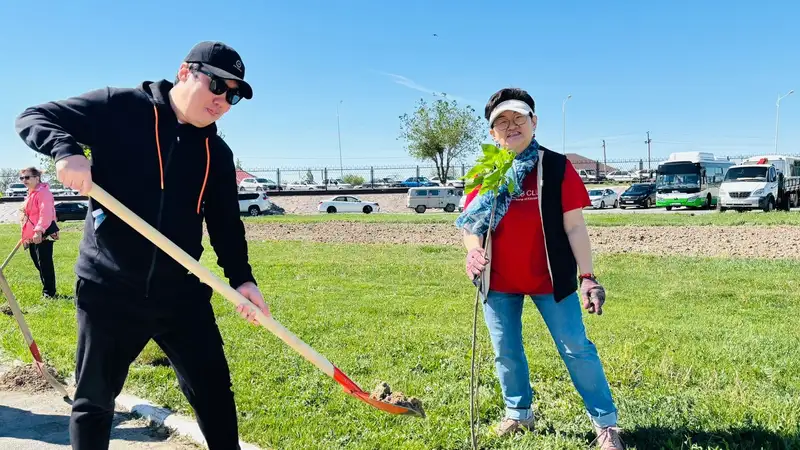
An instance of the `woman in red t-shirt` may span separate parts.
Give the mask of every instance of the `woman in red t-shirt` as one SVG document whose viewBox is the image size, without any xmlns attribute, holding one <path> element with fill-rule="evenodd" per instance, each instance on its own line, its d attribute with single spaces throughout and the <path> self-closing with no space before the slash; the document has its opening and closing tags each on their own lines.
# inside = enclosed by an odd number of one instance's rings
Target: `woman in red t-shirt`
<svg viewBox="0 0 800 450">
<path fill-rule="evenodd" d="M 623 448 L 617 425 L 617 411 L 595 346 L 587 337 L 582 318 L 581 305 L 576 289 L 578 277 L 584 307 L 591 313 L 601 314 L 606 292 L 593 276 L 590 242 L 581 209 L 590 205 L 588 194 L 577 172 L 564 156 L 540 146 L 533 137 L 537 121 L 534 100 L 522 89 L 502 89 L 491 97 L 484 111 L 493 137 L 498 144 L 517 153 L 510 175 L 515 178 L 515 193 L 502 192 L 497 195 L 491 245 L 487 252 L 481 246 L 488 231 L 494 194 L 477 195 L 477 189 L 467 196 L 464 210 L 455 224 L 464 230 L 464 243 L 467 249 L 466 270 L 469 278 L 480 280 L 484 303 L 484 315 L 495 353 L 496 368 L 507 412 L 495 430 L 502 435 L 533 428 L 532 395 L 528 364 L 522 342 L 522 311 L 525 295 L 530 296 L 548 328 L 596 431 L 599 448 L 610 450 Z"/>
</svg>

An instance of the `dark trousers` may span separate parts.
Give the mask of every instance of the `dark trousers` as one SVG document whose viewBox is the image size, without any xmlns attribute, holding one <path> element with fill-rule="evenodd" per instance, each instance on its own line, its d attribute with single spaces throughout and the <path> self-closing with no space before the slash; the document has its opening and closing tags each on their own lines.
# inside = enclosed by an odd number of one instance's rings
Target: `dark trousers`
<svg viewBox="0 0 800 450">
<path fill-rule="evenodd" d="M 44 240 L 39 244 L 29 244 L 30 256 L 34 265 L 39 272 L 41 281 L 43 286 L 43 294 L 47 295 L 52 297 L 56 295 L 56 282 L 54 265 L 53 260 L 53 246 L 54 242 L 49 240 Z"/>
<path fill-rule="evenodd" d="M 129 367 L 152 338 L 166 354 L 176 374 L 180 388 L 195 412 L 198 424 L 211 450 L 239 450 L 237 418 L 228 365 L 223 350 L 223 344 L 210 302 L 211 289 L 197 281 L 176 287 L 172 294 L 147 298 L 116 290 L 79 278 L 76 287 L 78 338 L 76 373 L 77 386 L 69 426 L 71 443 L 74 450 L 108 449 L 116 396 L 120 394 L 128 373 Z"/>
</svg>

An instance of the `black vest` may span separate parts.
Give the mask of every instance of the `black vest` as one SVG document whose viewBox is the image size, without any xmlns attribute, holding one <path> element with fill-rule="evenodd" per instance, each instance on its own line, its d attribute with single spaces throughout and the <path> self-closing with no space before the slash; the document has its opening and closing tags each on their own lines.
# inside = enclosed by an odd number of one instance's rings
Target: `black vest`
<svg viewBox="0 0 800 450">
<path fill-rule="evenodd" d="M 540 145 L 539 149 L 542 151 L 542 179 L 536 181 L 541 187 L 541 208 L 540 212 L 544 231 L 546 250 L 552 282 L 554 289 L 554 298 L 558 302 L 577 291 L 577 264 L 566 233 L 563 222 L 562 199 L 562 184 L 566 167 L 567 159 L 565 155 L 550 150 Z"/>
</svg>

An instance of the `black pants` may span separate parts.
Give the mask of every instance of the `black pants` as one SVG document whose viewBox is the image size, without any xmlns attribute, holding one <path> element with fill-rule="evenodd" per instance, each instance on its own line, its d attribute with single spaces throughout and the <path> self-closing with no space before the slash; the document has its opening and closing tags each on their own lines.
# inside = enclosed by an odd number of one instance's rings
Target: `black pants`
<svg viewBox="0 0 800 450">
<path fill-rule="evenodd" d="M 76 287 L 78 338 L 76 373 L 77 386 L 69 427 L 72 446 L 75 450 L 108 449 L 116 396 L 120 394 L 131 365 L 151 338 L 163 349 L 176 373 L 180 388 L 195 412 L 198 424 L 211 450 L 239 450 L 237 418 L 228 365 L 223 350 L 223 344 L 210 302 L 211 288 L 196 281 L 176 288 L 172 294 L 146 298 L 110 288 L 79 278 Z"/>
<path fill-rule="evenodd" d="M 52 297 L 56 295 L 56 282 L 54 265 L 53 260 L 53 246 L 54 242 L 49 240 L 44 240 L 39 244 L 29 244 L 30 256 L 34 265 L 39 272 L 41 281 L 43 286 L 43 294 L 47 295 Z"/>
</svg>

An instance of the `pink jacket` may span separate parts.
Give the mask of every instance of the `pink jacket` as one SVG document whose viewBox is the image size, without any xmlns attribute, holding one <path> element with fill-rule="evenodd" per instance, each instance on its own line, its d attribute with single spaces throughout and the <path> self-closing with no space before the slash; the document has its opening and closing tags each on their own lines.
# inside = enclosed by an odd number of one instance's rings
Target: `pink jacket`
<svg viewBox="0 0 800 450">
<path fill-rule="evenodd" d="M 28 197 L 25 201 L 23 214 L 22 235 L 22 240 L 31 240 L 36 231 L 44 232 L 56 218 L 54 206 L 54 198 L 47 183 L 40 183 L 35 190 L 29 193 Z"/>
</svg>

